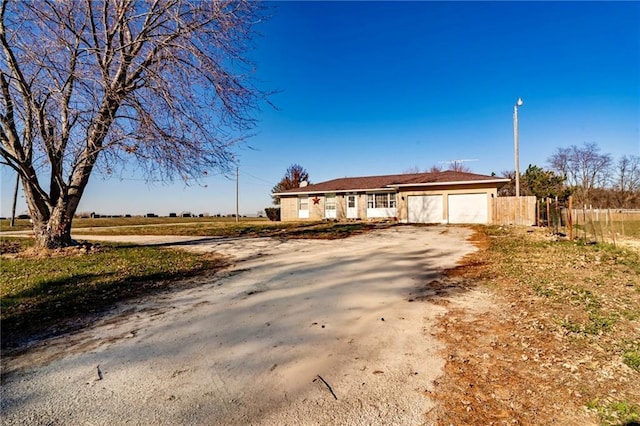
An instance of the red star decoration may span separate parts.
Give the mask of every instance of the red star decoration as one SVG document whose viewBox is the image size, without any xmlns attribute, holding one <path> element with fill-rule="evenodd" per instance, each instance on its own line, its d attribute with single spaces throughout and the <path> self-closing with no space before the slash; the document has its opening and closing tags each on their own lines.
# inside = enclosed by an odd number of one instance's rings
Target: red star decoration
<svg viewBox="0 0 640 426">
<path fill-rule="evenodd" d="M 318 205 L 320 200 L 318 197 L 314 197 L 312 200 L 314 205 Z"/>
</svg>

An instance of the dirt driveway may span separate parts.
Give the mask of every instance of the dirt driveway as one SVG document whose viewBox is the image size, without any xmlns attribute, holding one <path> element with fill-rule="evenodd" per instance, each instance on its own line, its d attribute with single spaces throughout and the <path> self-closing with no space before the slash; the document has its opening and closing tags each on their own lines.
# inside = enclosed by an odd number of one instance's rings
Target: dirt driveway
<svg viewBox="0 0 640 426">
<path fill-rule="evenodd" d="M 228 240 L 192 239 L 180 245 L 191 250 L 216 251 L 233 256 L 234 265 L 222 275 L 204 277 L 200 286 L 120 307 L 94 327 L 77 334 L 56 339 L 27 355 L 3 361 L 5 371 L 12 370 L 3 383 L 2 408 L 3 424 L 84 424 L 101 425 L 134 424 L 374 425 L 424 425 L 426 413 L 433 407 L 428 395 L 444 364 L 438 342 L 431 333 L 437 317 L 447 311 L 437 297 L 446 297 L 452 305 L 488 307 L 488 299 L 483 293 L 437 294 L 428 284 L 475 248 L 466 240 L 472 232 L 463 228 L 405 226 L 381 230 L 343 240 L 276 240 L 268 238 Z"/>
</svg>

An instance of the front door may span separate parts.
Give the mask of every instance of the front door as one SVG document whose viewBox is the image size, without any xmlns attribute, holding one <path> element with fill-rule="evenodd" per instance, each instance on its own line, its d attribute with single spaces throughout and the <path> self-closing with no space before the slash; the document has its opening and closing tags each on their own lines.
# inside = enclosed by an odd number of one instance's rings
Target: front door
<svg viewBox="0 0 640 426">
<path fill-rule="evenodd" d="M 357 195 L 347 195 L 347 206 L 346 217 L 349 219 L 354 219 L 358 218 L 358 216 Z"/>
</svg>

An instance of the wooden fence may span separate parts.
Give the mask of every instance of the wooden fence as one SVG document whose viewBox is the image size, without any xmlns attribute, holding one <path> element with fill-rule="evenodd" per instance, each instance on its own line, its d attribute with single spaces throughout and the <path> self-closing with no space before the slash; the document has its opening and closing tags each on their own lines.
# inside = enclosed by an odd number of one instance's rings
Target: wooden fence
<svg viewBox="0 0 640 426">
<path fill-rule="evenodd" d="M 562 209 L 561 216 L 562 232 L 567 234 L 570 239 L 574 239 L 578 238 L 587 241 L 611 243 L 615 245 L 619 240 L 634 240 L 638 241 L 640 238 L 640 210 L 624 209 L 598 208 L 594 208 L 590 206 L 583 206 L 580 208 L 568 208 Z"/>
<path fill-rule="evenodd" d="M 538 225 L 549 227 L 553 233 L 565 236 L 570 240 L 580 239 L 586 242 L 602 242 L 611 243 L 615 245 L 619 242 L 640 241 L 640 210 L 636 209 L 604 208 L 595 208 L 589 205 L 576 206 L 572 201 L 572 196 L 566 201 L 560 202 L 556 199 L 540 199 L 538 205 Z"/>
<path fill-rule="evenodd" d="M 581 239 L 586 242 L 602 242 L 611 243 L 615 245 L 619 242 L 640 241 L 640 209 L 598 208 L 586 205 L 578 206 L 572 203 L 572 197 L 565 201 L 549 198 L 537 199 L 533 196 L 521 197 L 497 197 L 492 199 L 493 223 L 498 225 L 545 226 L 551 229 L 554 234 L 564 235 L 571 240 Z"/>
<path fill-rule="evenodd" d="M 537 221 L 536 212 L 536 196 L 521 196 L 519 197 L 497 197 L 492 199 L 493 203 L 493 223 L 499 225 L 514 225 L 531 226 L 536 225 Z"/>
</svg>

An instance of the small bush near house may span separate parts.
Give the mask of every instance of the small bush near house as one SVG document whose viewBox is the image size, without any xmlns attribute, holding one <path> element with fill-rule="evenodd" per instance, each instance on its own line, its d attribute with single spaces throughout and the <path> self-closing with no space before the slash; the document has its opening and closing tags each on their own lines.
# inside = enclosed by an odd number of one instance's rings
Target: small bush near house
<svg viewBox="0 0 640 426">
<path fill-rule="evenodd" d="M 280 208 L 278 207 L 269 207 L 265 208 L 265 213 L 270 220 L 273 221 L 280 221 L 281 219 L 280 212 Z"/>
</svg>

